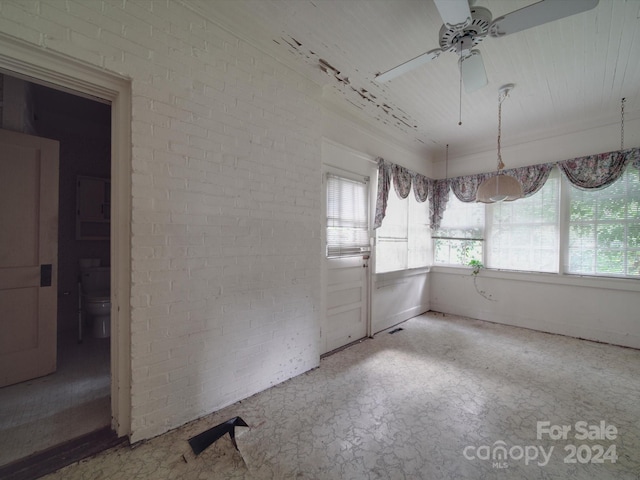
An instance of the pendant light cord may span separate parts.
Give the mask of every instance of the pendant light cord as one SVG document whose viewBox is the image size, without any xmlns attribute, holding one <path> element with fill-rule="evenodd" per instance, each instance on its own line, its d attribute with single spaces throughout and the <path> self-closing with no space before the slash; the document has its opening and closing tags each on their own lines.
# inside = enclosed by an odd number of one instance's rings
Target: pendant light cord
<svg viewBox="0 0 640 480">
<path fill-rule="evenodd" d="M 461 115 L 462 107 L 461 102 L 462 104 L 462 83 L 463 85 L 462 76 L 462 49 L 460 49 L 459 69 L 459 121 L 458 125 L 461 126 L 462 124 Z"/>
<path fill-rule="evenodd" d="M 501 110 L 502 102 L 507 95 L 500 92 L 498 100 L 498 128 L 497 143 L 497 147 L 498 171 L 500 171 L 504 168 L 504 164 L 502 160 L 501 153 Z"/>
<path fill-rule="evenodd" d="M 624 105 L 626 100 L 627 99 L 623 97 L 621 100 L 621 150 L 625 149 L 624 148 Z"/>
</svg>

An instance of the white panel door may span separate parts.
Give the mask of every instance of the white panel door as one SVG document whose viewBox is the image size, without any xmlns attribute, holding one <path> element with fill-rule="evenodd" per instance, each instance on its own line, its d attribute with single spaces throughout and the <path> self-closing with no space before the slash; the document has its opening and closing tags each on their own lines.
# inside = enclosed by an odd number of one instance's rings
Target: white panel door
<svg viewBox="0 0 640 480">
<path fill-rule="evenodd" d="M 342 171 L 338 173 L 329 173 L 325 178 L 325 207 L 326 221 L 325 234 L 326 244 L 324 272 L 324 319 L 322 329 L 321 352 L 326 353 L 363 338 L 369 333 L 369 300 L 368 296 L 369 274 L 368 262 L 369 256 L 369 186 L 366 178 Z"/>
<path fill-rule="evenodd" d="M 367 333 L 368 311 L 368 260 L 361 256 L 340 258 L 326 258 L 327 266 L 326 331 L 322 333 L 326 336 L 325 350 L 323 354 L 365 337 Z"/>
<path fill-rule="evenodd" d="M 58 141 L 4 130 L 0 130 L 0 387 L 24 381 L 56 371 L 57 283 L 58 172 Z"/>
</svg>

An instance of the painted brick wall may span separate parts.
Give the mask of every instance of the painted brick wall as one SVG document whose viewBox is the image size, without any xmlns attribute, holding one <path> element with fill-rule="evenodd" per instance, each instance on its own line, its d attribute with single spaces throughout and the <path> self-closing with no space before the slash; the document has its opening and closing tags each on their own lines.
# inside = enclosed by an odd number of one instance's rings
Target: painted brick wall
<svg viewBox="0 0 640 480">
<path fill-rule="evenodd" d="M 132 126 L 132 441 L 148 438 L 241 399 L 318 365 L 320 273 L 320 126 L 319 88 L 225 31 L 173 1 L 0 0 L 0 31 L 132 78 L 133 99 Z"/>
</svg>

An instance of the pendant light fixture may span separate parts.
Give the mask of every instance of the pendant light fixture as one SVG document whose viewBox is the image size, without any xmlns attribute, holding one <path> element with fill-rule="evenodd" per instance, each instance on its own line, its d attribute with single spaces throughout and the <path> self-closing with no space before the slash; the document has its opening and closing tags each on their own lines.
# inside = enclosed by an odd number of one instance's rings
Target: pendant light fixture
<svg viewBox="0 0 640 480">
<path fill-rule="evenodd" d="M 492 203 L 515 200 L 523 196 L 523 189 L 519 182 L 514 178 L 503 173 L 504 165 L 501 156 L 501 109 L 502 103 L 514 86 L 513 84 L 506 84 L 499 88 L 498 103 L 498 125 L 497 148 L 497 158 L 498 162 L 496 175 L 492 176 L 481 183 L 478 189 L 476 197 L 476 202 L 488 203 Z"/>
</svg>

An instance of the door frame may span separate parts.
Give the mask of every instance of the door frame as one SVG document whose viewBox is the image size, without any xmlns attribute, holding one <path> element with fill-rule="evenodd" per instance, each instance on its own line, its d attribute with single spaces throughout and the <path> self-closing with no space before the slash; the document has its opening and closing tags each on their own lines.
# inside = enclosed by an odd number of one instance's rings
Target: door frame
<svg viewBox="0 0 640 480">
<path fill-rule="evenodd" d="M 129 79 L 61 54 L 15 38 L 0 32 L 0 72 L 32 82 L 111 105 L 111 234 L 110 250 L 112 270 L 111 279 L 111 405 L 112 427 L 119 437 L 131 434 L 131 395 L 130 391 L 131 373 L 131 339 L 130 328 L 131 306 L 131 134 L 131 83 Z"/>
</svg>

